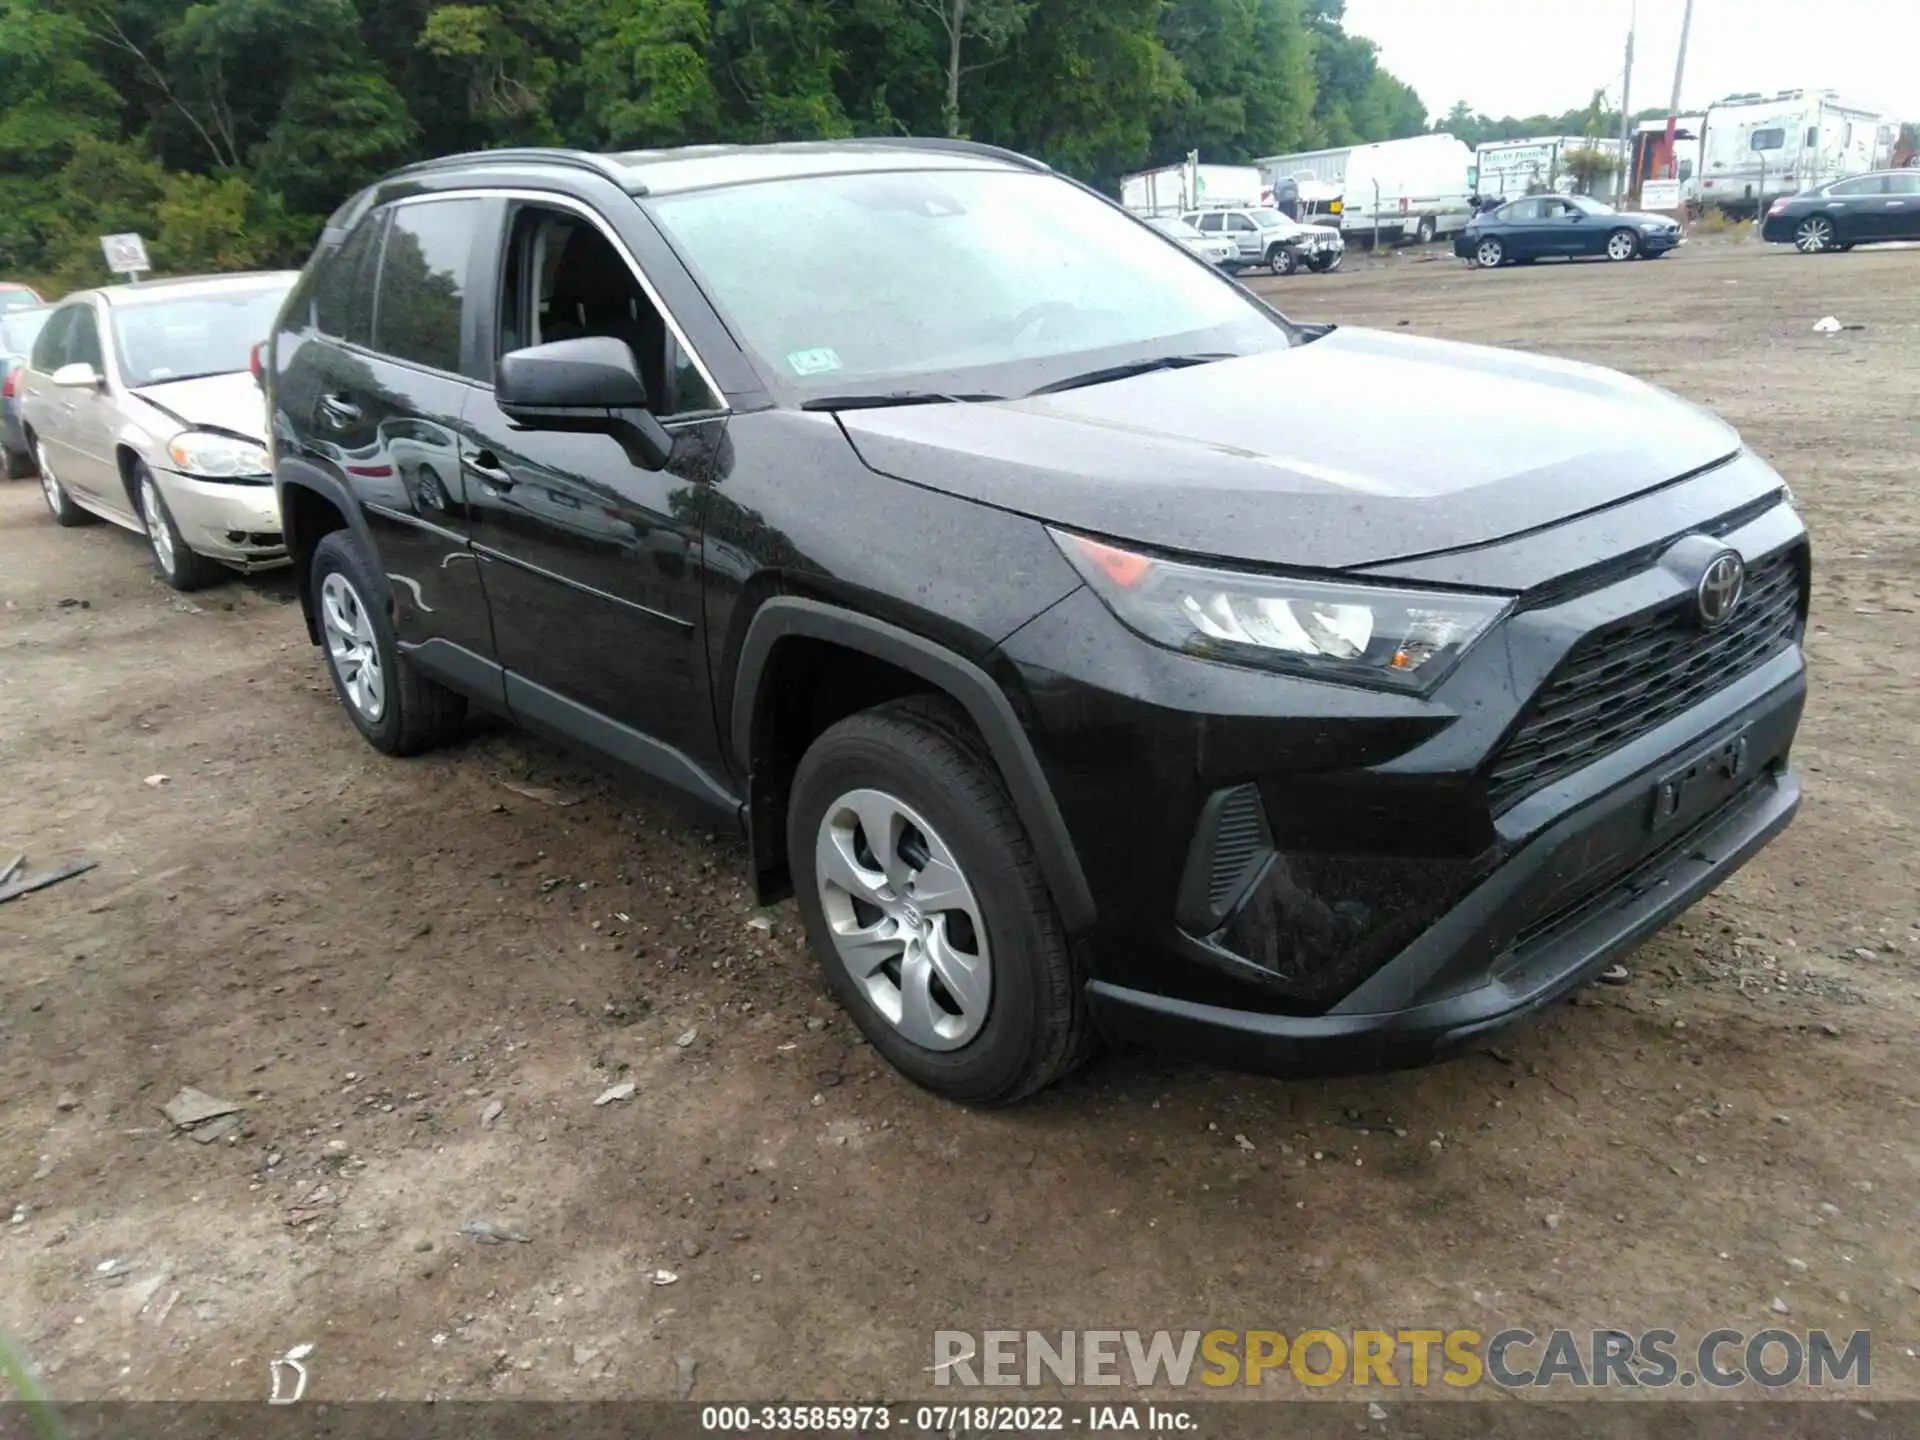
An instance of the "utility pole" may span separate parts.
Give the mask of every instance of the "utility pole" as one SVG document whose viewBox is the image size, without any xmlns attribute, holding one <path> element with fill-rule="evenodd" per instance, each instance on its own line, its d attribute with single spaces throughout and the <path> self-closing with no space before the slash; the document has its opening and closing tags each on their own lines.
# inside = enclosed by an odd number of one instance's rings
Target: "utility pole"
<svg viewBox="0 0 1920 1440">
<path fill-rule="evenodd" d="M 1621 168 L 1617 199 L 1623 203 L 1637 184 L 1632 147 L 1633 130 L 1630 100 L 1632 71 L 1634 62 L 1635 32 L 1637 28 L 1637 0 L 1633 0 L 1626 46 L 1621 96 Z"/>
<path fill-rule="evenodd" d="M 1673 89 L 1664 142 L 1665 175 L 1669 179 L 1677 178 L 1677 161 L 1675 155 L 1676 130 L 1693 10 L 1693 0 L 1686 0 Z"/>
</svg>

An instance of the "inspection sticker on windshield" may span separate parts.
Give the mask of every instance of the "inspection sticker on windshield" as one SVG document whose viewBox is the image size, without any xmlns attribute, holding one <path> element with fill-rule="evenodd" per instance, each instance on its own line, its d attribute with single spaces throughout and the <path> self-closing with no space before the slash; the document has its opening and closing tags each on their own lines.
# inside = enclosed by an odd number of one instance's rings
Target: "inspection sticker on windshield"
<svg viewBox="0 0 1920 1440">
<path fill-rule="evenodd" d="M 836 351 L 830 348 L 817 348 L 792 352 L 786 357 L 789 365 L 798 376 L 810 376 L 840 370 L 842 363 Z"/>
</svg>

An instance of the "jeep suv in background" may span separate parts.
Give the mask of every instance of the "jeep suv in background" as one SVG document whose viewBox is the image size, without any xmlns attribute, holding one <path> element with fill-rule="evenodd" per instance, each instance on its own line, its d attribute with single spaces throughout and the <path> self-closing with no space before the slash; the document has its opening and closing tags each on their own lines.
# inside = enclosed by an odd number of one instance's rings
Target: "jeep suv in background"
<svg viewBox="0 0 1920 1440">
<path fill-rule="evenodd" d="M 1287 320 L 1092 192 L 1016 155 L 958 142 L 863 141 L 610 155 L 505 150 L 409 167 L 334 215 L 273 336 L 268 374 L 277 485 L 307 621 L 353 725 L 396 756 L 454 738 L 471 704 L 699 797 L 743 828 L 761 900 L 792 894 L 834 991 L 874 1046 L 913 1080 L 964 1103 L 1011 1102 L 1068 1072 L 1100 1032 L 1261 1070 L 1350 1070 L 1442 1056 L 1556 1001 L 1715 886 L 1789 823 L 1800 793 L 1787 759 L 1803 705 L 1808 539 L 1781 478 L 1712 415 L 1636 380 L 1558 359 Z M 767 265 L 760 216 L 788 219 L 782 264 Z"/>
<path fill-rule="evenodd" d="M 1304 224 L 1270 208 L 1189 211 L 1181 217 L 1208 238 L 1223 237 L 1235 243 L 1241 269 L 1265 265 L 1276 276 L 1290 275 L 1302 267 L 1321 273 L 1338 269 L 1344 258 L 1345 240 L 1337 227 Z"/>
</svg>

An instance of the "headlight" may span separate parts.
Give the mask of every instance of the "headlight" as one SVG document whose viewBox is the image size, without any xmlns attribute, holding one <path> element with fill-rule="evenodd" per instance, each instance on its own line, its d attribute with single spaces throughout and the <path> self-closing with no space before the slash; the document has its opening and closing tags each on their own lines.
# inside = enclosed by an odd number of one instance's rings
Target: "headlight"
<svg viewBox="0 0 1920 1440">
<path fill-rule="evenodd" d="M 266 450 L 260 445 L 231 436 L 207 431 L 188 431 L 175 436 L 167 446 L 168 455 L 175 467 L 183 473 L 214 479 L 257 478 L 270 476 L 271 469 Z"/>
<path fill-rule="evenodd" d="M 1072 565 L 1122 622 L 1147 639 L 1170 648 L 1229 663 L 1299 671 L 1312 677 L 1419 692 L 1433 688 L 1507 611 L 1510 601 L 1496 596 L 1319 581 L 1199 567 L 1140 554 L 1069 532 L 1049 531 Z"/>
</svg>

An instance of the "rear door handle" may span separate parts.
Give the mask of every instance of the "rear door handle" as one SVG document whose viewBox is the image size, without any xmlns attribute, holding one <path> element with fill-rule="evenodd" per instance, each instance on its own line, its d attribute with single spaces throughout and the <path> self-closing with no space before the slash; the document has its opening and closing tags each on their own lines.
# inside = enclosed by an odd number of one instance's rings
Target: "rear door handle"
<svg viewBox="0 0 1920 1440">
<path fill-rule="evenodd" d="M 328 394 L 321 397 L 320 405 L 323 413 L 335 426 L 344 426 L 360 421 L 363 412 L 360 407 L 345 396 L 334 394 Z"/>
<path fill-rule="evenodd" d="M 462 463 L 468 472 L 493 489 L 505 491 L 512 488 L 516 482 L 513 476 L 499 461 L 497 456 L 489 450 L 482 450 L 476 453 L 463 456 Z"/>
</svg>

